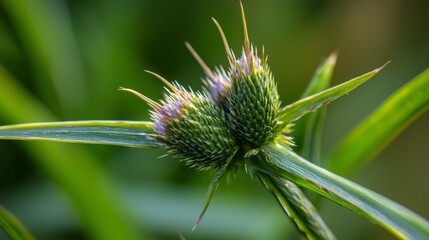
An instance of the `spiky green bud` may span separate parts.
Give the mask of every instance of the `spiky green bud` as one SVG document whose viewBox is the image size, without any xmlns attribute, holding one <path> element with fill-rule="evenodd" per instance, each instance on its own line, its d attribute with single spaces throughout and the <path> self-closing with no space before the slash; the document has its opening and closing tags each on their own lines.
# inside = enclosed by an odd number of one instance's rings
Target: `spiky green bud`
<svg viewBox="0 0 429 240">
<path fill-rule="evenodd" d="M 229 48 L 224 32 L 217 21 L 213 19 L 221 35 L 226 51 L 230 66 L 227 73 L 221 69 L 213 72 L 210 69 L 192 47 L 187 42 L 187 46 L 206 73 L 205 83 L 208 89 L 208 93 L 213 101 L 224 110 L 228 119 L 229 127 L 234 134 L 236 140 L 239 145 L 254 148 L 259 148 L 273 141 L 281 130 L 277 120 L 280 104 L 276 83 L 267 63 L 267 59 L 262 53 L 262 59 L 257 55 L 257 51 L 251 46 L 247 31 L 244 9 L 241 4 L 243 25 L 244 29 L 244 48 L 241 56 L 237 59 Z"/>
<path fill-rule="evenodd" d="M 130 89 L 123 89 L 137 95 L 148 103 L 152 107 L 151 116 L 154 122 L 154 129 L 158 134 L 157 139 L 164 143 L 171 154 L 182 157 L 185 163 L 190 166 L 202 170 L 217 168 L 225 165 L 227 160 L 235 153 L 238 148 L 230 130 L 227 124 L 227 119 L 222 109 L 210 100 L 206 94 L 187 90 L 177 84 L 173 85 L 158 75 L 154 74 L 167 84 L 170 88 L 161 104 L 154 102 L 146 97 Z"/>
<path fill-rule="evenodd" d="M 191 92 L 185 92 L 182 88 L 183 96 L 170 96 L 163 107 L 162 111 L 153 111 L 154 119 L 162 119 L 159 124 L 163 124 L 162 129 L 163 138 L 173 154 L 184 157 L 187 164 L 198 169 L 206 169 L 217 168 L 226 164 L 226 160 L 235 152 L 236 145 L 227 126 L 225 115 L 221 109 L 216 106 L 203 94 Z M 163 109 L 171 109 L 176 108 L 177 116 L 172 118 L 164 114 Z M 154 125 L 158 125 L 157 120 Z"/>
<path fill-rule="evenodd" d="M 261 60 L 252 48 L 249 50 L 244 50 L 242 56 L 237 60 L 235 60 L 230 69 L 231 77 L 231 87 L 227 102 L 228 104 L 228 117 L 232 126 L 237 135 L 237 139 L 240 144 L 245 144 L 249 145 L 253 148 L 258 148 L 273 141 L 279 132 L 278 125 L 276 118 L 278 114 L 280 103 L 277 87 L 272 74 L 264 58 Z"/>
</svg>

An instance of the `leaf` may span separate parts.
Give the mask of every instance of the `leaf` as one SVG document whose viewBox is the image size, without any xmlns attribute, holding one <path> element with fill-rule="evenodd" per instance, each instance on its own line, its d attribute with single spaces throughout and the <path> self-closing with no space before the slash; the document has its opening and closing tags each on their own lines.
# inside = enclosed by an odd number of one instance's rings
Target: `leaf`
<svg viewBox="0 0 429 240">
<path fill-rule="evenodd" d="M 232 162 L 236 160 L 236 154 L 239 150 L 237 148 L 234 153 L 227 159 L 227 163 L 218 169 L 217 170 L 213 179 L 209 187 L 206 201 L 200 214 L 195 222 L 194 227 L 193 225 L 192 231 L 194 231 L 202 219 L 211 202 L 212 199 L 223 177 L 230 171 L 233 166 Z"/>
<path fill-rule="evenodd" d="M 384 149 L 388 144 L 416 119 L 422 114 L 429 109 L 429 69 L 427 69 L 393 94 L 383 103 L 368 117 L 349 133 L 340 143 L 327 164 L 328 168 L 332 171 L 341 174 L 347 173 L 364 163 Z"/>
<path fill-rule="evenodd" d="M 34 237 L 29 233 L 18 219 L 0 205 L 0 229 L 3 229 L 6 234 L 8 235 L 10 239 L 15 240 L 34 240 Z"/>
<path fill-rule="evenodd" d="M 83 148 L 77 145 L 55 144 L 48 142 L 27 142 L 23 145 L 37 165 L 48 177 L 64 191 L 72 203 L 75 207 L 81 222 L 82 227 L 86 229 L 90 239 L 140 239 L 145 233 L 143 227 L 139 227 L 138 234 L 131 223 L 132 221 L 127 212 L 123 208 L 122 204 L 112 181 L 103 170 L 96 158 Z M 49 111 L 30 95 L 9 76 L 4 69 L 0 67 L 0 117 L 2 121 L 6 120 L 12 122 L 24 122 L 30 119 L 36 121 L 54 121 L 55 119 Z M 149 236 L 144 236 L 145 239 L 149 239 Z"/>
<path fill-rule="evenodd" d="M 153 124 L 151 122 L 137 121 L 73 121 L 67 122 L 32 123 L 26 124 L 21 124 L 5 126 L 0 126 L 0 139 L 19 140 L 46 140 L 60 142 L 78 143 L 99 144 L 114 145 L 132 147 L 159 147 L 160 143 L 154 139 L 155 134 L 152 128 Z"/>
<path fill-rule="evenodd" d="M 282 177 L 298 185 L 309 189 L 365 217 L 371 221 L 381 226 L 396 236 L 401 239 L 429 239 L 429 223 L 421 217 L 400 205 L 382 196 L 348 180 L 334 174 L 302 158 L 285 146 L 276 143 L 266 147 L 268 160 L 264 161 L 255 161 L 254 163 L 259 170 L 276 177 Z"/>
<path fill-rule="evenodd" d="M 303 235 L 308 239 L 335 239 L 335 237 L 326 225 L 312 204 L 298 187 L 293 183 L 285 179 L 274 177 L 261 171 L 258 175 L 260 179 L 267 189 L 272 192 L 290 218 Z"/>
<path fill-rule="evenodd" d="M 326 108 L 320 108 L 314 112 L 304 116 L 297 121 L 294 125 L 293 136 L 297 151 L 301 153 L 301 156 L 314 162 L 320 162 L 320 146 L 322 127 L 325 118 Z M 336 63 L 337 57 L 337 53 L 332 53 L 317 69 L 309 85 L 302 96 L 304 98 L 320 92 L 328 88 L 330 84 L 332 76 Z"/>
<path fill-rule="evenodd" d="M 304 98 L 320 92 L 323 91 L 329 87 L 337 59 L 337 54 L 338 53 L 334 52 L 327 58 L 325 60 L 318 68 L 314 74 L 311 81 L 309 85 L 305 91 L 302 96 Z"/>
<path fill-rule="evenodd" d="M 285 126 L 291 122 L 295 121 L 306 114 L 328 104 L 332 101 L 342 96 L 347 94 L 362 84 L 370 79 L 382 70 L 388 63 L 387 63 L 381 67 L 370 72 L 355 78 L 344 83 L 330 88 L 326 90 L 297 101 L 281 109 L 278 118 L 279 121 L 281 121 L 283 126 Z"/>
</svg>

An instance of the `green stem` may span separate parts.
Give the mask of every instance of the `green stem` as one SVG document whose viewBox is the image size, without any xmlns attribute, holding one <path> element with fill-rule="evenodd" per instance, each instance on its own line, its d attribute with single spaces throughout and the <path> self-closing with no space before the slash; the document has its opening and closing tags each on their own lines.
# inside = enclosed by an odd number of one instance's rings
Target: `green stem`
<svg viewBox="0 0 429 240">
<path fill-rule="evenodd" d="M 401 239 L 429 239 L 429 223 L 421 217 L 400 205 L 382 196 L 348 180 L 343 178 L 315 165 L 299 156 L 286 147 L 280 144 L 273 144 L 265 148 L 270 157 L 270 161 L 255 161 L 255 165 L 261 170 L 276 177 L 282 177 L 296 184 L 309 189 L 351 210 L 378 224 L 396 236 Z"/>
<path fill-rule="evenodd" d="M 267 189 L 271 191 L 300 232 L 308 239 L 336 239 L 330 230 L 326 225 L 312 204 L 297 185 L 290 181 L 267 174 L 259 171 L 258 176 Z"/>
<path fill-rule="evenodd" d="M 9 236 L 10 239 L 15 240 L 34 240 L 34 237 L 29 233 L 18 219 L 0 205 L 0 229 L 3 229 L 5 233 Z"/>
</svg>

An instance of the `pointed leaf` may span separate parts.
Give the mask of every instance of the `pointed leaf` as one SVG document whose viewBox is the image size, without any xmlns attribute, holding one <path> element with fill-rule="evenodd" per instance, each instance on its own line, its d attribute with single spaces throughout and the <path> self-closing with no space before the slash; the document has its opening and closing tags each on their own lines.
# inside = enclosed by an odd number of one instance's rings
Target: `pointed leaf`
<svg viewBox="0 0 429 240">
<path fill-rule="evenodd" d="M 276 177 L 282 177 L 296 184 L 309 189 L 373 221 L 401 239 L 429 239 L 429 222 L 421 217 L 402 206 L 384 197 L 361 186 L 321 168 L 302 158 L 292 151 L 287 147 L 280 144 L 273 144 L 265 148 L 270 157 L 270 161 L 259 161 L 255 162 L 256 167 L 263 171 Z"/>
<path fill-rule="evenodd" d="M 114 145 L 132 147 L 157 147 L 161 144 L 154 139 L 155 134 L 152 128 L 153 124 L 151 122 L 135 121 L 71 121 L 69 122 L 58 122 L 19 124 L 0 127 L 0 139 L 21 140 L 46 140 L 60 142 L 99 144 Z"/>
<path fill-rule="evenodd" d="M 22 145 L 31 156 L 35 163 L 50 179 L 54 183 L 60 187 L 77 210 L 78 216 L 81 220 L 81 224 L 90 239 L 141 239 L 143 234 L 145 239 L 149 239 L 142 226 L 136 231 L 128 214 L 124 209 L 122 203 L 110 178 L 102 168 L 95 157 L 89 151 L 77 145 L 65 144 L 53 144 L 49 142 L 36 142 L 32 141 Z M 2 121 L 17 122 L 22 122 L 30 120 L 47 121 L 55 121 L 53 115 L 45 108 L 11 77 L 4 69 L 0 67 L 0 116 Z"/>
<path fill-rule="evenodd" d="M 8 235 L 10 239 L 15 240 L 34 240 L 34 237 L 29 233 L 18 219 L 0 205 L 0 229 L 4 229 L 2 230 Z"/>
<path fill-rule="evenodd" d="M 328 168 L 332 171 L 343 174 L 347 173 L 371 158 L 381 151 L 397 136 L 409 125 L 422 114 L 429 109 L 429 69 L 419 75 L 393 94 L 372 113 L 372 114 L 349 133 L 334 152 L 330 160 L 327 164 Z"/>
<path fill-rule="evenodd" d="M 310 83 L 306 90 L 304 92 L 302 96 L 302 98 L 308 97 L 312 95 L 320 92 L 323 91 L 329 87 L 337 59 L 337 53 L 335 52 L 328 57 L 323 62 L 318 68 L 314 74 Z"/>
<path fill-rule="evenodd" d="M 347 94 L 374 76 L 379 72 L 385 67 L 387 63 L 381 67 L 370 72 L 355 78 L 344 83 L 328 89 L 322 92 L 318 93 L 297 101 L 281 109 L 279 115 L 278 120 L 284 122 L 281 124 L 286 125 L 289 123 L 298 119 L 309 112 L 314 111 L 323 106 L 328 104 L 332 101 L 342 96 Z"/>
<path fill-rule="evenodd" d="M 223 177 L 230 171 L 232 166 L 231 164 L 235 159 L 236 161 L 236 154 L 238 150 L 237 148 L 234 153 L 227 159 L 227 163 L 218 169 L 217 170 L 215 175 L 209 187 L 208 192 L 208 196 L 205 203 L 203 208 L 200 214 L 195 222 L 195 224 L 192 229 L 192 231 L 194 231 L 204 215 L 209 206 L 214 195 Z"/>
<path fill-rule="evenodd" d="M 314 162 L 320 162 L 320 146 L 322 127 L 326 113 L 326 108 L 322 107 L 314 112 L 304 116 L 295 123 L 293 132 L 292 132 L 297 151 L 301 153 L 300 155 Z M 319 67 L 316 71 L 309 85 L 301 98 L 305 98 L 314 94 L 321 92 L 329 87 L 337 59 L 337 53 L 332 53 Z"/>
<path fill-rule="evenodd" d="M 285 179 L 274 177 L 261 171 L 258 175 L 260 179 L 267 189 L 272 192 L 290 218 L 302 234 L 308 239 L 335 239 L 335 237 L 322 219 L 315 208 L 300 189 L 293 183 Z"/>
</svg>

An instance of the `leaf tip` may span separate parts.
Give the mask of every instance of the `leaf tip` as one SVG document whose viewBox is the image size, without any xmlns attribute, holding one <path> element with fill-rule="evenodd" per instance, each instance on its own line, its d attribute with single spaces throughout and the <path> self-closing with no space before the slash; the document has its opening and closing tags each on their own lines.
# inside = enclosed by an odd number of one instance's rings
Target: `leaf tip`
<svg viewBox="0 0 429 240">
<path fill-rule="evenodd" d="M 373 71 L 376 75 L 378 73 L 385 68 L 389 63 L 390 65 L 391 60 L 390 60 L 385 63 L 385 64 L 378 68 Z"/>
<path fill-rule="evenodd" d="M 338 50 L 336 50 L 330 54 L 328 58 L 328 61 L 327 61 L 330 66 L 334 66 L 336 64 L 338 56 Z"/>
</svg>

